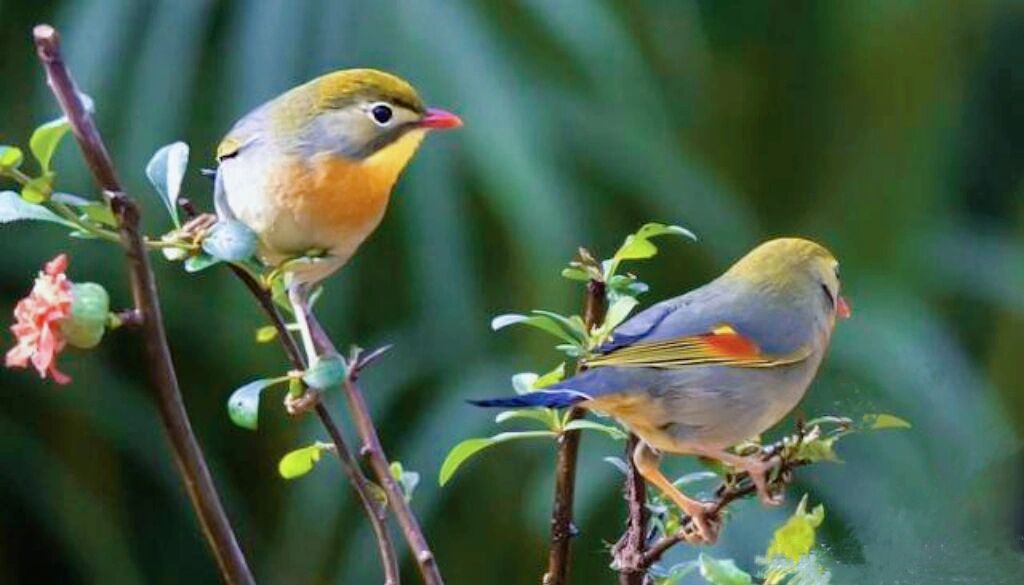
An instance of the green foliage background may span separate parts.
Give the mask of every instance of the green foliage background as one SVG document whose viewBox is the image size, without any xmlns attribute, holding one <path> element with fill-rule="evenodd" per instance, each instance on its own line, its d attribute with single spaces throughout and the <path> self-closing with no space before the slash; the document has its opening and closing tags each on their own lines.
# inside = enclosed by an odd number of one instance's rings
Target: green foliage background
<svg viewBox="0 0 1024 585">
<path fill-rule="evenodd" d="M 524 330 L 490 334 L 489 316 L 537 307 L 568 312 L 580 302 L 576 288 L 556 275 L 579 243 L 609 254 L 625 235 L 648 219 L 685 225 L 702 237 L 698 244 L 667 242 L 656 260 L 638 267 L 657 300 L 707 281 L 741 253 L 770 235 L 801 234 L 827 243 L 839 257 L 855 318 L 840 325 L 830 357 L 803 407 L 808 414 L 892 412 L 914 422 L 913 431 L 855 436 L 840 448 L 846 464 L 804 471 L 789 500 L 806 490 L 829 509 L 821 536 L 838 583 L 1017 583 L 1023 572 L 1024 398 L 1024 4 L 1014 0 L 814 2 L 474 2 L 459 0 L 401 2 L 141 0 L 0 1 L 0 141 L 16 144 L 56 112 L 31 48 L 30 26 L 50 20 L 63 31 L 69 63 L 98 108 L 98 117 L 129 190 L 145 201 L 152 232 L 165 228 L 166 216 L 144 180 L 143 165 L 156 148 L 179 138 L 193 145 L 193 161 L 212 163 L 213 146 L 235 117 L 286 88 L 333 68 L 377 65 L 413 80 L 427 100 L 462 114 L 465 129 L 431 137 L 401 182 L 384 224 L 349 267 L 330 281 L 318 311 L 338 340 L 398 346 L 365 380 L 366 390 L 392 456 L 425 476 L 414 501 L 450 583 L 529 583 L 538 581 L 546 544 L 553 447 L 543 442 L 504 445 L 469 463 L 443 491 L 433 481 L 447 447 L 492 428 L 491 414 L 466 406 L 463 398 L 507 392 L 510 374 L 557 364 L 544 336 Z M 95 352 L 67 357 L 74 384 L 60 390 L 25 373 L 0 372 L 0 583 L 214 583 L 215 572 L 174 473 L 145 388 L 138 344 L 115 333 Z M 253 343 L 259 313 L 226 270 L 190 276 L 163 262 L 158 268 L 170 337 L 192 419 L 261 583 L 373 583 L 379 571 L 367 528 L 334 464 L 292 483 L 277 478 L 276 462 L 285 451 L 321 437 L 312 418 L 291 421 L 277 408 L 264 412 L 258 434 L 234 427 L 224 412 L 232 388 L 286 367 L 277 347 Z M 108 284 L 115 306 L 129 302 L 121 261 L 109 245 L 67 241 L 51 226 L 9 225 L 0 230 L 0 311 L 7 315 L 45 259 L 69 249 L 72 276 Z M 584 438 L 575 582 L 612 582 L 604 547 L 621 529 L 616 470 L 600 460 L 621 447 L 596 433 Z M 712 554 L 735 558 L 747 569 L 787 513 L 745 503 Z M 58 156 L 62 190 L 95 195 L 74 149 L 65 144 Z M 208 207 L 210 184 L 193 172 L 185 190 Z"/>
</svg>

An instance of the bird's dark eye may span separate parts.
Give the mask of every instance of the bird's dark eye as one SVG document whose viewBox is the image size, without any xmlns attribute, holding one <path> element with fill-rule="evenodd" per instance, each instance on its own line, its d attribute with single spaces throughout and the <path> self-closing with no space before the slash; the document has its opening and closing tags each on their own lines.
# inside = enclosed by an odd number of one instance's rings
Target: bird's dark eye
<svg viewBox="0 0 1024 585">
<path fill-rule="evenodd" d="M 830 305 L 834 309 L 836 306 L 836 300 L 832 292 L 826 284 L 822 283 L 821 288 Z"/>
<path fill-rule="evenodd" d="M 381 125 L 385 125 L 389 123 L 393 116 L 393 111 L 388 105 L 378 104 L 371 109 L 371 115 L 375 122 Z"/>
</svg>

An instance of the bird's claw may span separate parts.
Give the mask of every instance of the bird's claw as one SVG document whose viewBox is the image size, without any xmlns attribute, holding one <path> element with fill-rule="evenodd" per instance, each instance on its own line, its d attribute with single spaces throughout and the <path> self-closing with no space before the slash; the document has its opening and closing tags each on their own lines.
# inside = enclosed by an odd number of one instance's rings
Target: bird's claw
<svg viewBox="0 0 1024 585">
<path fill-rule="evenodd" d="M 686 542 L 690 544 L 700 545 L 701 544 L 712 545 L 716 543 L 721 526 L 720 520 L 716 517 L 712 515 L 713 509 L 713 505 L 709 503 L 702 503 L 699 512 L 689 515 L 690 521 L 683 531 L 683 537 Z"/>
<path fill-rule="evenodd" d="M 758 461 L 757 464 L 749 466 L 747 471 L 757 491 L 759 499 L 763 505 L 775 507 L 780 505 L 785 501 L 784 493 L 773 494 L 768 483 L 768 476 L 775 466 L 781 463 L 781 459 L 777 455 L 770 458 L 766 461 Z"/>
</svg>

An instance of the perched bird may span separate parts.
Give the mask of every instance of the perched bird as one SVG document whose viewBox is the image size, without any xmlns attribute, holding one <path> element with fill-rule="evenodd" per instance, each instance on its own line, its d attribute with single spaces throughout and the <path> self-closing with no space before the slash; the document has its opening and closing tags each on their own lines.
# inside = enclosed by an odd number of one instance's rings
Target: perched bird
<svg viewBox="0 0 1024 585">
<path fill-rule="evenodd" d="M 462 121 L 453 113 L 426 107 L 412 85 L 393 75 L 373 69 L 351 69 L 329 73 L 290 90 L 241 117 L 218 146 L 215 197 L 217 216 L 242 222 L 257 234 L 259 241 L 258 255 L 266 265 L 275 266 L 300 256 L 316 256 L 309 261 L 289 263 L 286 281 L 307 352 L 314 358 L 307 322 L 308 288 L 343 266 L 382 220 L 394 184 L 429 130 L 458 128 Z"/>
<path fill-rule="evenodd" d="M 715 459 L 750 475 L 764 504 L 781 503 L 769 491 L 766 478 L 774 463 L 756 456 L 742 457 L 726 450 L 769 429 L 797 405 L 811 383 L 827 349 L 836 319 L 849 317 L 850 309 L 841 295 L 837 260 L 822 245 L 804 239 L 783 238 L 761 244 L 713 281 L 686 294 L 655 304 L 614 329 L 611 339 L 586 361 L 584 372 L 545 389 L 515 397 L 473 401 L 476 405 L 490 407 L 564 407 L 575 405 L 613 415 L 642 440 L 632 456 L 639 472 L 692 518 L 702 539 L 712 543 L 718 536 L 708 517 L 709 505 L 685 496 L 658 469 L 662 452 L 688 454 Z"/>
</svg>

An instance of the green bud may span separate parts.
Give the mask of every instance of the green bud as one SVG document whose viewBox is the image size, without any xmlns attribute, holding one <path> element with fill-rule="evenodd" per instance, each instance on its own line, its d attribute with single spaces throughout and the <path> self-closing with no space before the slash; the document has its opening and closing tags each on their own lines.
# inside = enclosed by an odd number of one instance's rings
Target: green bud
<svg viewBox="0 0 1024 585">
<path fill-rule="evenodd" d="M 101 285 L 94 283 L 77 283 L 72 286 L 73 298 L 71 315 L 60 323 L 61 330 L 67 341 L 72 346 L 85 349 L 93 348 L 100 343 L 105 332 L 108 321 L 109 311 L 109 295 Z"/>
</svg>

